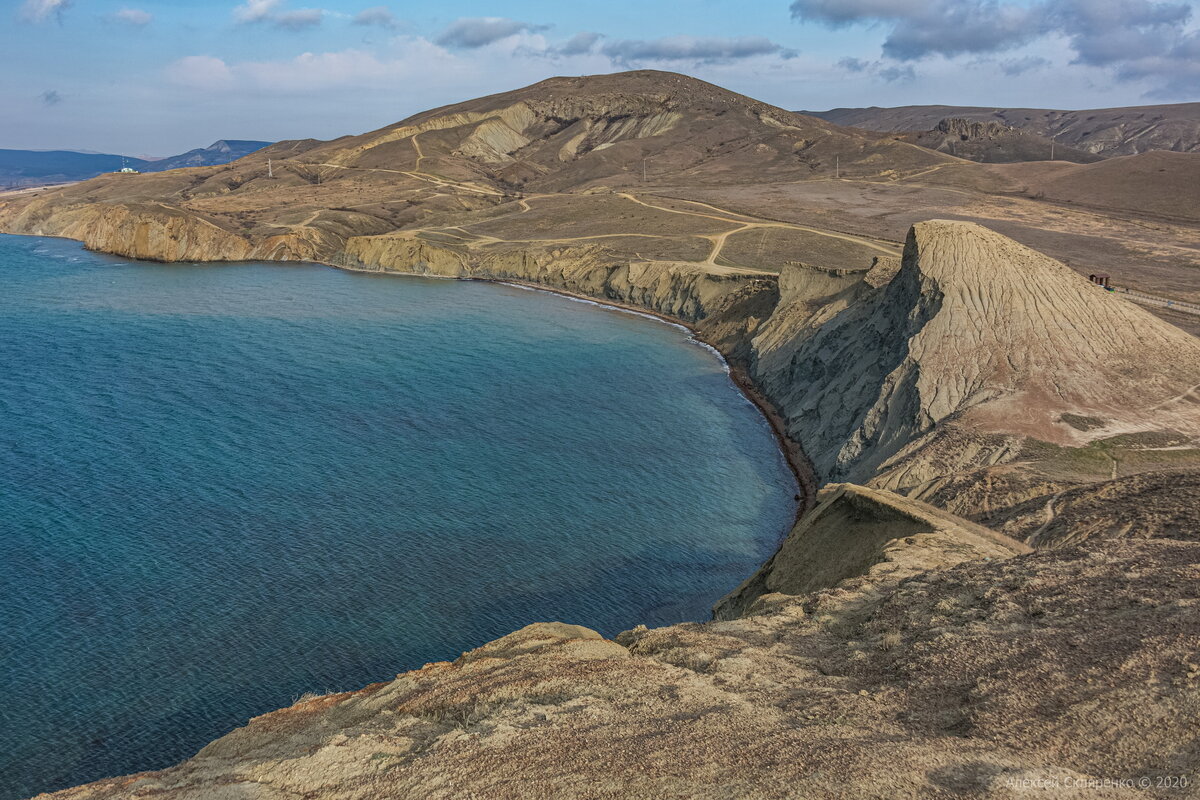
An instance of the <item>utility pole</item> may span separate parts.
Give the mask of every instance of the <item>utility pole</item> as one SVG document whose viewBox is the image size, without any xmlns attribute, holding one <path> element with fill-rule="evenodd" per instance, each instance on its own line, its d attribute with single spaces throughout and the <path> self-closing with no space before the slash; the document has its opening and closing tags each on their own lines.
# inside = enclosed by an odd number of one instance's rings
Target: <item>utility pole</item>
<svg viewBox="0 0 1200 800">
<path fill-rule="evenodd" d="M 840 156 L 835 156 L 835 179 L 840 179 Z"/>
<path fill-rule="evenodd" d="M 647 182 L 647 160 L 645 157 L 643 160 L 643 183 Z"/>
<path fill-rule="evenodd" d="M 269 157 L 268 162 L 268 177 L 273 179 L 273 170 L 272 161 Z"/>
</svg>

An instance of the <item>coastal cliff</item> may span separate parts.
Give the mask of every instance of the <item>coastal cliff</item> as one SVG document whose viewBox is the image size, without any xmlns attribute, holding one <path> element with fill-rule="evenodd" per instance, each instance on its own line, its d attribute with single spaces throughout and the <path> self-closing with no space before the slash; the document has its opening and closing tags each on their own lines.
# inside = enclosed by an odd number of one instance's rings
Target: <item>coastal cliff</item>
<svg viewBox="0 0 1200 800">
<path fill-rule="evenodd" d="M 777 427 L 799 476 L 816 486 L 828 481 L 849 481 L 911 495 L 972 521 L 1038 538 L 1029 511 L 1072 489 L 1167 468 L 1185 467 L 1197 460 L 1200 420 L 1194 387 L 1200 384 L 1200 341 L 1097 287 L 1054 260 L 973 223 L 930 221 L 913 226 L 901 258 L 880 257 L 858 269 L 834 269 L 790 261 L 777 274 L 684 261 L 630 260 L 599 244 L 470 247 L 409 232 L 351 235 L 343 228 L 310 228 L 253 242 L 179 209 L 128 205 L 55 207 L 44 200 L 0 210 L 0 224 L 10 231 L 76 237 L 92 249 L 155 260 L 231 261 L 267 257 L 288 261 L 307 252 L 329 264 L 360 271 L 515 282 L 646 311 L 686 324 L 725 355 Z M 1186 519 L 1186 501 L 1125 509 L 1126 531 L 1149 525 L 1166 530 Z M 1058 528 L 1070 527 L 1074 504 L 1046 511 Z M 1166 450 L 1153 444 L 1164 437 L 1172 439 Z"/>
</svg>

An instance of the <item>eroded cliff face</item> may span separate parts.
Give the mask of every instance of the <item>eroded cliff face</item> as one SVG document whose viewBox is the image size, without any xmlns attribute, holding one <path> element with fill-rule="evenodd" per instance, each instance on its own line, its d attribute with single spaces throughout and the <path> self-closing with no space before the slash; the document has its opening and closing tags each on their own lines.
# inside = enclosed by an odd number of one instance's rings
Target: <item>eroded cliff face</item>
<svg viewBox="0 0 1200 800">
<path fill-rule="evenodd" d="M 787 415 L 790 434 L 802 443 L 823 479 L 856 481 L 904 491 L 940 477 L 1015 460 L 1030 439 L 1068 448 L 1129 431 L 1174 430 L 1190 439 L 1200 434 L 1200 418 L 1190 392 L 1200 381 L 1200 340 L 1099 289 L 1062 264 L 973 223 L 932 221 L 917 224 L 909 234 L 902 265 L 890 280 L 878 270 L 849 285 L 786 270 L 780 278 L 781 305 L 755 339 L 754 378 Z M 1076 419 L 1098 420 L 1085 431 L 1070 422 Z"/>
<path fill-rule="evenodd" d="M 4 216 L 4 209 L 0 207 L 0 220 L 8 232 L 79 239 L 89 249 L 132 258 L 157 261 L 224 261 L 245 260 L 253 257 L 254 249 L 246 239 L 196 216 L 165 205 L 96 203 L 63 208 L 35 201 L 11 216 Z"/>
<path fill-rule="evenodd" d="M 550 289 L 628 305 L 693 324 L 708 318 L 727 305 L 733 297 L 750 286 L 756 290 L 773 291 L 777 280 L 773 275 L 740 271 L 714 271 L 696 263 L 658 261 L 618 262 L 602 247 L 594 246 L 488 251 L 481 253 L 434 244 L 410 235 L 382 235 L 351 238 L 336 261 L 339 265 L 354 269 L 443 277 L 522 282 Z"/>
</svg>

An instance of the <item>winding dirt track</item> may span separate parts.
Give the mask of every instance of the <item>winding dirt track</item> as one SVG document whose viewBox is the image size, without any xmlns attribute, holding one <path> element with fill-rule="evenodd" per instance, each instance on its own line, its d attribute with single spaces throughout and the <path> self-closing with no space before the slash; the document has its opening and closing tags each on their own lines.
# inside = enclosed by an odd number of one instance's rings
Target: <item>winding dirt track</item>
<svg viewBox="0 0 1200 800">
<path fill-rule="evenodd" d="M 469 244 L 471 240 L 487 244 L 555 244 L 618 238 L 668 239 L 673 238 L 701 238 L 711 242 L 710 254 L 700 264 L 723 271 L 728 270 L 750 273 L 767 272 L 756 268 L 717 264 L 718 260 L 730 236 L 754 229 L 781 229 L 801 231 L 854 243 L 890 256 L 898 256 L 902 250 L 897 246 L 883 245 L 866 238 L 788 223 L 764 220 L 697 201 L 679 200 L 715 213 L 669 208 L 648 202 L 630 193 L 622 192 L 616 196 L 656 211 L 707 219 L 733 226 L 730 230 L 712 234 L 682 234 L 675 236 L 632 231 L 571 237 L 503 238 L 471 230 L 472 223 L 456 226 L 408 229 L 404 234 L 414 236 L 424 233 L 436 233 L 455 237 Z M 487 220 L 488 223 L 532 212 L 532 201 L 559 196 L 554 194 L 536 194 L 516 200 L 519 211 Z M 375 169 L 370 171 L 391 172 L 417 177 L 424 177 L 444 186 L 475 191 L 472 187 L 402 170 Z M 343 167 L 343 169 L 367 169 Z"/>
<path fill-rule="evenodd" d="M 713 249 L 705 263 L 714 264 L 729 237 L 733 234 L 756 228 L 776 228 L 796 230 L 855 243 L 892 256 L 899 255 L 900 247 L 881 245 L 862 237 L 828 231 L 794 224 L 759 220 L 747 222 L 746 219 L 754 220 L 754 218 L 707 204 L 689 200 L 681 201 L 711 209 L 720 213 L 722 216 L 661 207 L 648 203 L 629 193 L 619 193 L 621 197 L 649 208 L 665 212 L 700 217 L 743 226 L 724 233 L 705 237 L 714 243 Z M 743 217 L 743 219 L 730 219 L 731 216 Z"/>
</svg>

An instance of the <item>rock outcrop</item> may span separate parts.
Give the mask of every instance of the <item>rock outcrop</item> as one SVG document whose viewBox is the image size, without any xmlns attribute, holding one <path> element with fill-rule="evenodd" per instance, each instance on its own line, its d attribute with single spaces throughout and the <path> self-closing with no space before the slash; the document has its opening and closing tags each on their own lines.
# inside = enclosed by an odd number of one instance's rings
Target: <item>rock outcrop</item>
<svg viewBox="0 0 1200 800">
<path fill-rule="evenodd" d="M 849 484 L 829 484 L 819 494 L 816 507 L 793 528 L 775 554 L 756 573 L 715 606 L 714 613 L 717 619 L 733 619 L 755 611 L 764 595 L 804 595 L 867 576 L 873 584 L 897 583 L 920 572 L 948 567 L 963 562 L 1006 558 L 1032 550 L 1015 540 L 925 504 L 887 492 Z"/>
<path fill-rule="evenodd" d="M 625 800 L 672 798 L 1021 798 L 1034 790 L 1059 798 L 1175 797 L 1171 792 L 1139 789 L 1196 780 L 1195 728 L 1200 724 L 1200 548 L 1162 539 L 970 562 L 879 584 L 873 575 L 806 596 L 765 595 L 752 615 L 736 620 L 627 631 L 610 642 L 583 628 L 557 624 L 532 625 L 448 662 L 436 663 L 355 692 L 312 697 L 249 722 L 173 768 L 94 783 L 53 795 L 62 800 L 280 800 L 302 796 L 339 800 L 354 798 Z"/>
<path fill-rule="evenodd" d="M 161 261 L 244 260 L 253 257 L 254 249 L 246 239 L 196 216 L 165 205 L 121 204 L 100 203 L 51 212 L 35 204 L 13 222 L 13 228 L 32 234 L 58 236 L 80 240 L 90 249 L 138 259 Z"/>
<path fill-rule="evenodd" d="M 803 444 L 821 477 L 903 489 L 937 477 L 1016 459 L 1026 438 L 1075 446 L 1120 431 L 1154 425 L 1200 435 L 1200 420 L 1189 392 L 1200 380 L 1200 341 L 1130 304 L 1105 293 L 1063 265 L 973 223 L 934 221 L 917 224 L 910 233 L 901 269 L 879 287 L 865 279 L 830 295 L 824 283 L 782 273 L 780 310 L 765 323 L 755 343 L 754 379 L 787 415 L 790 435 Z M 1102 427 L 1084 433 L 1062 420 L 1064 414 L 1104 419 Z"/>
<path fill-rule="evenodd" d="M 1012 127 L 993 121 L 973 121 L 961 118 L 945 118 L 938 123 L 935 129 L 941 133 L 959 137 L 963 141 L 991 138 L 1004 135 L 1013 131 Z"/>
<path fill-rule="evenodd" d="M 1100 161 L 1103 157 L 1092 152 L 1075 148 L 1032 131 L 993 120 L 975 120 L 958 117 L 941 119 L 932 130 L 904 134 L 903 140 L 920 146 L 968 160 L 987 163 L 1011 163 L 1045 161 L 1072 162 L 1082 164 Z"/>
</svg>

